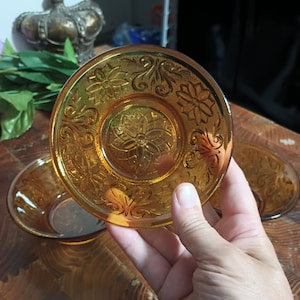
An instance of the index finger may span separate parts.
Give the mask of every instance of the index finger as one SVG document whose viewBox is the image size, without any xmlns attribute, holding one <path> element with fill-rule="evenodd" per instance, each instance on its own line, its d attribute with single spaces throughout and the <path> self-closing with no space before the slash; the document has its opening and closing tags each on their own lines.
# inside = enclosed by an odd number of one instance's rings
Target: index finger
<svg viewBox="0 0 300 300">
<path fill-rule="evenodd" d="M 220 205 L 223 217 L 226 217 L 239 214 L 245 214 L 250 216 L 256 216 L 260 222 L 260 217 L 256 201 L 253 194 L 248 182 L 242 170 L 238 165 L 234 159 L 232 158 L 230 163 L 226 174 L 221 184 L 220 191 Z"/>
</svg>

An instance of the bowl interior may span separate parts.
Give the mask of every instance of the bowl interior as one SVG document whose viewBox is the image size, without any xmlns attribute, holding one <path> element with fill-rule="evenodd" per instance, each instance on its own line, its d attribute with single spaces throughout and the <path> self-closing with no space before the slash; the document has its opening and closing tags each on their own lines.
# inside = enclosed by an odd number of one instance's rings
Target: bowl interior
<svg viewBox="0 0 300 300">
<path fill-rule="evenodd" d="M 8 195 L 8 205 L 9 211 L 16 224 L 29 233 L 42 237 L 55 238 L 63 240 L 84 240 L 89 238 L 104 228 L 104 222 L 89 213 L 80 206 L 65 190 L 60 179 L 55 173 L 50 156 L 48 155 L 31 163 L 22 170 L 16 177 L 12 183 Z"/>
<path fill-rule="evenodd" d="M 55 168 L 69 193 L 87 210 L 99 218 L 118 225 L 139 228 L 164 226 L 171 223 L 171 197 L 174 189 L 180 182 L 192 182 L 200 195 L 202 205 L 208 200 L 219 184 L 227 169 L 231 155 L 232 145 L 232 123 L 230 109 L 226 98 L 213 78 L 197 63 L 183 54 L 174 50 L 151 45 L 129 45 L 113 49 L 97 56 L 78 69 L 69 79 L 60 92 L 52 112 L 50 128 L 50 149 Z"/>
<path fill-rule="evenodd" d="M 257 203 L 261 218 L 263 221 L 277 218 L 290 211 L 298 201 L 300 193 L 300 187 L 299 176 L 294 168 L 289 162 L 279 155 L 266 147 L 254 143 L 243 141 L 235 141 L 233 156 L 236 161 L 243 170 L 255 197 Z M 220 197 L 218 189 L 210 200 L 211 204 L 217 211 L 221 213 L 219 201 Z"/>
</svg>

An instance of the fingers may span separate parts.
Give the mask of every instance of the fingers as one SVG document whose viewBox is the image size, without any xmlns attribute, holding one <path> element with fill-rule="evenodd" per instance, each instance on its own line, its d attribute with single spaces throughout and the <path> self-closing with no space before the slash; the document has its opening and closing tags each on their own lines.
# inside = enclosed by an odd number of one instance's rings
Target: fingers
<svg viewBox="0 0 300 300">
<path fill-rule="evenodd" d="M 260 223 L 260 218 L 256 202 L 252 193 L 251 189 L 245 176 L 243 172 L 232 157 L 229 167 L 225 176 L 222 182 L 220 190 L 220 204 L 223 216 L 228 216 L 236 214 L 244 214 L 254 216 L 256 216 Z"/>
<path fill-rule="evenodd" d="M 161 253 L 149 244 L 146 242 L 136 229 L 122 227 L 107 223 L 106 225 L 108 230 L 112 236 L 120 246 L 125 252 L 130 259 L 143 275 L 155 291 L 159 290 L 164 280 L 167 275 L 170 268 L 170 264 Z M 160 230 L 166 230 L 162 228 Z"/>
<path fill-rule="evenodd" d="M 142 229 L 138 231 L 141 237 L 153 248 L 158 252 L 169 262 L 171 266 L 175 263 L 185 250 L 178 237 L 175 233 L 170 231 L 165 228 L 156 228 L 152 229 Z"/>
<path fill-rule="evenodd" d="M 243 172 L 234 159 L 232 159 L 226 174 L 220 188 L 220 205 L 222 213 L 222 219 L 215 227 L 222 237 L 229 241 L 239 245 L 242 240 L 246 238 L 250 238 L 265 237 L 266 235 L 262 224 L 257 205 L 250 187 Z"/>
<path fill-rule="evenodd" d="M 212 206 L 210 202 L 208 202 L 202 206 L 203 213 L 206 219 L 211 226 L 214 227 L 220 219 L 220 217 Z"/>
<path fill-rule="evenodd" d="M 215 230 L 211 226 L 206 219 L 205 219 L 197 192 L 194 186 L 189 183 L 183 183 L 178 186 L 173 193 L 172 206 L 172 215 L 175 229 L 184 245 L 192 254 L 196 259 L 205 256 L 209 257 L 213 253 L 220 251 L 225 242 Z"/>
</svg>

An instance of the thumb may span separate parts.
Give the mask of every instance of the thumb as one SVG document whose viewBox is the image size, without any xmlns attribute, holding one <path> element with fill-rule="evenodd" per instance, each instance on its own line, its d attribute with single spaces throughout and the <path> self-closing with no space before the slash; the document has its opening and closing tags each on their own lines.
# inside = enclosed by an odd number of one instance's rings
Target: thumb
<svg viewBox="0 0 300 300">
<path fill-rule="evenodd" d="M 202 209 L 201 203 L 197 192 L 194 186 L 190 183 L 181 183 L 174 191 L 172 201 L 172 215 L 174 227 L 175 230 L 182 242 L 191 253 L 195 259 L 205 256 L 210 256 L 219 252 L 226 242 L 208 222 L 205 218 Z"/>
</svg>

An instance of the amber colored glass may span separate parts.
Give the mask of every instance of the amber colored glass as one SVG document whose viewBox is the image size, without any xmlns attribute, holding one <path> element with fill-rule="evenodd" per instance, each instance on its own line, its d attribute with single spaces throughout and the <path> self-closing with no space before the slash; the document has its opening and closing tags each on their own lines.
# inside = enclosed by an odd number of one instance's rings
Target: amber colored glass
<svg viewBox="0 0 300 300">
<path fill-rule="evenodd" d="M 244 172 L 255 197 L 262 220 L 268 220 L 278 218 L 292 209 L 299 199 L 300 193 L 300 188 L 299 177 L 292 165 L 276 153 L 265 147 L 255 144 L 243 141 L 235 141 L 234 145 L 233 156 Z M 219 202 L 219 191 L 215 192 L 210 201 L 214 208 L 221 213 Z"/>
<path fill-rule="evenodd" d="M 16 224 L 26 231 L 34 235 L 41 237 L 56 239 L 62 242 L 77 243 L 87 242 L 95 237 L 99 231 L 105 228 L 105 223 L 89 213 L 80 206 L 65 190 L 61 181 L 54 170 L 50 154 L 33 162 L 24 168 L 14 179 L 10 187 L 8 195 L 8 208 L 11 215 Z"/>
<path fill-rule="evenodd" d="M 232 122 L 230 109 L 226 98 L 213 78 L 197 63 L 183 54 L 171 49 L 148 45 L 128 45 L 110 50 L 97 56 L 78 69 L 64 86 L 58 97 L 52 113 L 50 128 L 50 145 L 51 153 L 56 170 L 71 196 L 89 212 L 106 221 L 128 227 L 156 227 L 172 223 L 170 211 L 172 190 L 181 182 L 192 182 L 196 187 L 201 197 L 202 204 L 208 201 L 225 174 L 231 156 L 232 144 Z"/>
</svg>

